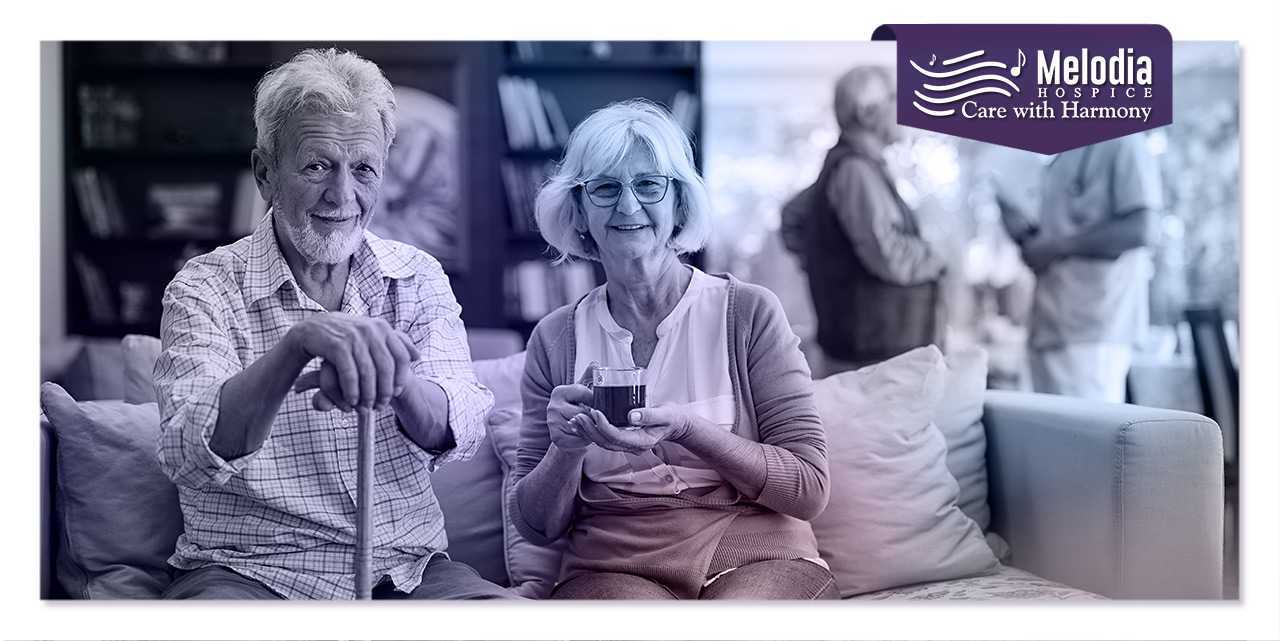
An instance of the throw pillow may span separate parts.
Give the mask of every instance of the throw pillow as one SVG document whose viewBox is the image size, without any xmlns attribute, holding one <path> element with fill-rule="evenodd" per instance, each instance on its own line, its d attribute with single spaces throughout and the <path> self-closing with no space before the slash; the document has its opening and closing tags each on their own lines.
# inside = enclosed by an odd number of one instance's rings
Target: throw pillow
<svg viewBox="0 0 1280 641">
<path fill-rule="evenodd" d="M 957 507 L 958 485 L 946 467 L 946 440 L 932 419 L 944 394 L 947 372 L 943 356 L 935 346 L 919 348 L 879 364 L 829 377 L 815 383 L 815 400 L 826 427 L 832 491 L 827 509 L 812 522 L 820 553 L 829 564 L 844 597 L 913 583 L 939 581 L 994 572 L 999 566 L 983 538 L 981 528 Z"/>
<path fill-rule="evenodd" d="M 121 342 L 124 358 L 124 382 L 123 397 L 126 402 L 136 404 L 158 402 L 154 385 L 153 370 L 161 350 L 161 341 L 156 337 L 152 336 L 131 334 L 124 337 Z"/>
<path fill-rule="evenodd" d="M 990 512 L 988 504 L 988 483 L 986 465 L 986 441 L 982 418 L 988 367 L 987 353 L 979 346 L 954 351 L 946 355 L 945 360 L 948 372 L 942 398 L 933 416 L 933 420 L 945 438 L 947 446 L 947 466 L 959 486 L 958 506 L 986 532 L 990 523 Z"/>
<path fill-rule="evenodd" d="M 58 580 L 74 598 L 158 598 L 171 580 L 167 560 L 183 527 L 176 488 L 160 469 L 155 453 L 160 420 L 155 403 L 136 405 L 118 401 L 77 402 L 58 385 L 46 382 L 41 388 L 41 406 L 56 435 L 57 511 L 62 533 L 57 561 Z"/>
<path fill-rule="evenodd" d="M 521 413 L 518 408 L 504 408 L 501 420 L 491 421 L 488 426 L 490 440 L 502 464 L 503 472 L 503 502 L 506 561 L 513 592 L 527 598 L 540 599 L 548 597 L 558 578 L 563 547 L 563 542 L 547 547 L 538 546 L 524 538 L 516 528 L 509 512 L 514 494 L 513 472 L 515 467 L 521 421 Z"/>
<path fill-rule="evenodd" d="M 513 406 L 518 410 L 522 402 L 520 387 L 525 365 L 525 352 L 521 352 L 500 358 L 477 360 L 472 363 L 473 369 L 478 381 L 494 393 L 494 409 Z"/>
<path fill-rule="evenodd" d="M 431 476 L 432 487 L 444 515 L 449 555 L 453 560 L 465 563 L 475 569 L 483 578 L 499 585 L 508 585 L 508 575 L 505 561 L 502 498 L 503 472 L 497 457 L 488 443 L 482 443 L 471 459 L 451 462 L 438 468 Z M 494 420 L 496 413 L 491 413 L 488 420 Z"/>
<path fill-rule="evenodd" d="M 486 579 L 501 585 L 511 585 L 508 570 L 503 500 L 504 496 L 504 472 L 495 447 L 488 443 L 483 443 L 471 459 L 445 465 L 432 475 L 432 485 L 444 515 L 451 557 L 472 566 Z M 478 382 L 493 392 L 495 403 L 486 420 L 489 426 L 487 439 L 492 439 L 493 427 L 511 420 L 510 413 L 518 411 L 520 400 L 519 386 L 524 367 L 524 352 L 505 357 L 473 361 L 472 366 Z M 515 421 L 516 430 L 519 422 L 518 415 Z"/>
</svg>

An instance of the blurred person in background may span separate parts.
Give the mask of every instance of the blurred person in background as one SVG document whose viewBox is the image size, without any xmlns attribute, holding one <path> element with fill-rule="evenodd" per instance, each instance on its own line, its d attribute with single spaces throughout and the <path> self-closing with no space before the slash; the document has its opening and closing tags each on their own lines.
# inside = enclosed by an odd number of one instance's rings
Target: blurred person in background
<svg viewBox="0 0 1280 641">
<path fill-rule="evenodd" d="M 879 362 L 923 345 L 943 345 L 946 311 L 941 280 L 946 268 L 945 252 L 922 236 L 918 218 L 899 193 L 882 153 L 901 136 L 896 121 L 896 89 L 889 69 L 877 66 L 857 66 L 840 77 L 835 87 L 834 112 L 841 131 L 839 141 L 828 153 L 817 181 L 783 206 L 783 236 L 788 248 L 799 256 L 807 274 L 817 321 L 817 342 L 823 353 L 823 374 L 828 375 Z"/>
<path fill-rule="evenodd" d="M 1147 249 L 1153 236 L 1154 219 L 1162 201 L 1158 167 L 1141 134 L 1102 142 L 1056 155 L 1045 168 L 1038 221 L 1007 198 L 997 196 L 1006 230 L 1019 246 L 1024 261 L 1037 276 L 1029 327 L 1028 362 L 1034 391 L 1123 403 L 1134 346 L 1142 340 L 1148 326 L 1151 261 Z"/>
</svg>

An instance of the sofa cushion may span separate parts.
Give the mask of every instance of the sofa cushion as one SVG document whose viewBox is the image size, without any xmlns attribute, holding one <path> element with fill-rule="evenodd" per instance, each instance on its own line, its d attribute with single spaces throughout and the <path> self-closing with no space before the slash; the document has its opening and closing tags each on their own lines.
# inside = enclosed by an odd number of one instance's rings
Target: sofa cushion
<svg viewBox="0 0 1280 641">
<path fill-rule="evenodd" d="M 432 474 L 432 485 L 444 515 L 450 555 L 453 559 L 470 565 L 486 579 L 503 586 L 510 584 L 504 515 L 504 475 L 497 448 L 490 443 L 483 443 L 470 460 L 448 463 Z M 487 440 L 491 440 L 495 428 L 511 421 L 511 414 L 516 413 L 515 427 L 518 431 L 519 384 L 524 365 L 524 356 L 522 352 L 505 357 L 475 361 L 471 365 L 479 383 L 492 391 L 495 398 L 494 406 L 486 418 Z"/>
<path fill-rule="evenodd" d="M 121 344 L 119 340 L 106 338 L 75 338 L 70 340 L 80 345 L 75 357 L 54 380 L 60 384 L 68 394 L 79 400 L 117 400 L 123 398 L 124 372 Z"/>
<path fill-rule="evenodd" d="M 512 591 L 526 598 L 547 598 L 558 577 L 564 542 L 548 547 L 539 546 L 527 540 L 520 534 L 507 510 L 514 491 L 514 484 L 511 479 L 515 467 L 521 421 L 521 403 L 518 397 L 519 384 L 524 368 L 524 351 L 516 358 L 503 359 L 501 374 L 490 371 L 491 380 L 505 380 L 517 394 L 515 398 L 500 407 L 496 405 L 487 426 L 489 438 L 502 465 L 502 497 L 506 563 Z M 476 367 L 478 376 L 482 368 Z"/>
<path fill-rule="evenodd" d="M 838 374 L 814 383 L 815 399 L 826 428 L 832 492 L 827 509 L 812 522 L 821 555 L 829 564 L 844 597 L 910 584 L 991 573 L 998 565 L 978 525 L 957 506 L 959 487 L 946 466 L 946 439 L 932 421 L 945 391 L 947 371 L 942 353 L 930 345 L 856 371 Z"/>
<path fill-rule="evenodd" d="M 432 487 L 444 515 L 449 554 L 452 559 L 470 565 L 485 579 L 503 586 L 508 585 L 508 575 L 505 561 L 502 504 L 502 469 L 492 447 L 487 443 L 482 443 L 471 459 L 445 464 L 431 474 Z M 488 419 L 493 420 L 497 414 L 491 412 Z"/>
<path fill-rule="evenodd" d="M 153 370 L 161 350 L 161 342 L 159 338 L 152 336 L 132 334 L 124 337 L 121 342 L 123 352 L 124 370 L 123 399 L 129 403 L 139 404 L 158 401 L 154 385 Z"/>
<path fill-rule="evenodd" d="M 160 469 L 155 454 L 160 419 L 155 403 L 136 405 L 117 401 L 77 402 L 58 385 L 47 382 L 41 386 L 41 404 L 57 438 L 56 461 L 57 510 L 62 532 L 57 562 L 57 577 L 68 594 L 75 598 L 157 598 L 171 580 L 167 562 L 183 525 L 175 487 Z"/>
<path fill-rule="evenodd" d="M 564 546 L 563 540 L 549 547 L 540 546 L 524 538 L 515 526 L 512 515 L 508 514 L 514 493 L 514 484 L 512 479 L 519 437 L 520 413 L 507 408 L 504 412 L 504 420 L 489 423 L 490 439 L 502 463 L 503 471 L 502 493 L 504 542 L 506 563 L 513 592 L 525 598 L 540 599 L 548 597 L 558 577 Z"/>
<path fill-rule="evenodd" d="M 990 575 L 902 586 L 855 596 L 855 600 L 1105 600 L 1102 596 L 1048 580 L 1017 568 L 1002 565 L 996 573 Z"/>
<path fill-rule="evenodd" d="M 984 428 L 981 422 L 987 380 L 988 360 L 986 351 L 977 346 L 953 351 L 945 356 L 948 373 L 942 397 L 932 418 L 944 437 L 947 445 L 946 465 L 959 485 L 958 506 L 986 532 L 990 524 L 990 510 L 988 506 L 988 483 L 986 465 L 986 442 Z"/>
</svg>

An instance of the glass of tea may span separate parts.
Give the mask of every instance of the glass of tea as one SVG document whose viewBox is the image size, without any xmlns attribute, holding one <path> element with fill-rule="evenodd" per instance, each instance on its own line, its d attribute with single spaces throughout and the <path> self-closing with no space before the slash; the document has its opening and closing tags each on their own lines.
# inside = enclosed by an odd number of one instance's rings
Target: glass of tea
<svg viewBox="0 0 1280 641">
<path fill-rule="evenodd" d="M 636 367 L 623 368 L 603 367 L 594 368 L 592 407 L 600 411 L 612 425 L 621 429 L 641 429 L 631 425 L 628 414 L 631 410 L 644 407 L 646 403 L 646 388 L 644 382 L 644 368 Z"/>
</svg>

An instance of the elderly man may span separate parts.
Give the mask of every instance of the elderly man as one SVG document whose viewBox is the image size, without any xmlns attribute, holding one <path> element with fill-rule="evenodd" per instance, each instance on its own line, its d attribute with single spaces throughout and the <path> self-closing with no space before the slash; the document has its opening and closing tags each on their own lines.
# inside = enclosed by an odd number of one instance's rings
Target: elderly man
<svg viewBox="0 0 1280 641">
<path fill-rule="evenodd" d="M 882 154 L 885 148 L 898 138 L 895 83 L 886 68 L 860 65 L 845 73 L 836 84 L 834 110 L 841 132 L 838 143 L 828 152 L 817 182 L 784 208 L 784 234 L 790 247 L 799 254 L 807 274 L 818 324 L 817 341 L 822 350 L 826 375 L 878 362 L 923 345 L 942 344 L 945 328 L 945 311 L 940 283 L 945 267 L 944 256 L 921 235 L 916 216 L 899 195 Z"/>
<path fill-rule="evenodd" d="M 158 454 L 162 467 L 178 487 L 186 527 L 169 562 L 181 571 L 165 598 L 348 598 L 353 596 L 357 444 L 353 407 L 373 407 L 376 443 L 373 576 L 375 598 L 496 598 L 506 594 L 467 566 L 448 560 L 442 514 L 427 472 L 442 463 L 469 458 L 483 437 L 482 422 L 493 398 L 474 378 L 458 306 L 438 261 L 422 252 L 365 231 L 377 203 L 388 150 L 395 133 L 395 104 L 391 86 L 376 65 L 348 52 L 306 50 L 266 75 L 258 85 L 254 115 L 257 137 L 251 168 L 270 211 L 251 236 L 189 261 L 165 290 L 162 329 L 163 350 L 154 371 L 163 425 Z"/>
</svg>

